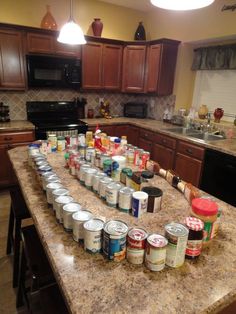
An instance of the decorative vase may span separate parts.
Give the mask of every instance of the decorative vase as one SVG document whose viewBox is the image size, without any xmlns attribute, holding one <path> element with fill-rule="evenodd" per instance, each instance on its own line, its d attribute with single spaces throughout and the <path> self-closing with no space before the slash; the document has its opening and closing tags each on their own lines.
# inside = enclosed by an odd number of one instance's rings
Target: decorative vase
<svg viewBox="0 0 236 314">
<path fill-rule="evenodd" d="M 135 33 L 134 39 L 137 40 L 146 40 L 146 35 L 144 27 L 142 23 L 143 22 L 139 22 L 139 24 Z"/>
<path fill-rule="evenodd" d="M 99 37 L 101 37 L 101 35 L 103 28 L 103 23 L 102 23 L 100 18 L 94 18 L 94 20 L 92 24 L 92 28 L 94 36 Z"/>
<path fill-rule="evenodd" d="M 202 105 L 199 107 L 198 114 L 199 118 L 201 119 L 205 119 L 205 118 L 208 113 L 208 109 L 206 105 Z"/>
<path fill-rule="evenodd" d="M 221 118 L 222 118 L 223 114 L 224 114 L 224 110 L 221 108 L 216 108 L 214 112 L 214 118 L 216 119 L 213 121 L 219 123 Z"/>
<path fill-rule="evenodd" d="M 50 11 L 50 6 L 48 5 L 46 5 L 47 12 L 43 18 L 42 19 L 41 24 L 41 28 L 55 30 L 57 30 L 57 24 L 55 20 Z"/>
</svg>

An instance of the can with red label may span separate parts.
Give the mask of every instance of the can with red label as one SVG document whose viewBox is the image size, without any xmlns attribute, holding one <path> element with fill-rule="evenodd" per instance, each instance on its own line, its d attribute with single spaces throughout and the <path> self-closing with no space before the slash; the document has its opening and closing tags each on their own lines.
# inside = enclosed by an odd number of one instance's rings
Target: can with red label
<svg viewBox="0 0 236 314">
<path fill-rule="evenodd" d="M 164 269 L 166 260 L 166 250 L 168 242 L 166 238 L 161 235 L 157 234 L 152 234 L 148 236 L 147 241 L 145 259 L 145 263 L 148 269 L 152 271 L 160 271 Z"/>
<path fill-rule="evenodd" d="M 127 245 L 129 248 L 136 249 L 145 249 L 146 245 L 146 240 L 148 235 L 146 231 L 144 229 L 138 228 L 131 228 L 128 233 L 127 238 Z"/>
</svg>

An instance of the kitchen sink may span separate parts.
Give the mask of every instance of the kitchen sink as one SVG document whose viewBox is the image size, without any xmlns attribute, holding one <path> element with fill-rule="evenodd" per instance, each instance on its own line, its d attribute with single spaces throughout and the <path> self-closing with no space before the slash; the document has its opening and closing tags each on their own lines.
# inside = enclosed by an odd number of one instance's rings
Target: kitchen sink
<svg viewBox="0 0 236 314">
<path fill-rule="evenodd" d="M 182 134 L 187 135 L 191 133 L 191 134 L 200 133 L 200 132 L 194 129 L 182 127 L 176 127 L 172 128 L 168 128 L 164 130 L 178 134 Z"/>
<path fill-rule="evenodd" d="M 201 140 L 208 141 L 213 141 L 226 139 L 221 135 L 217 135 L 208 133 L 198 133 L 194 134 L 190 134 L 187 136 Z"/>
</svg>

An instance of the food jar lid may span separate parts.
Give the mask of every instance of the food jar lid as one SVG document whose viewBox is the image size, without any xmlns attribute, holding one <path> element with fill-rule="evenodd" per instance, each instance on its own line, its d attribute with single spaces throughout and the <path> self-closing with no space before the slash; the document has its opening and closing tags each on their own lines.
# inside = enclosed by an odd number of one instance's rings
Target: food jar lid
<svg viewBox="0 0 236 314">
<path fill-rule="evenodd" d="M 204 226 L 204 222 L 201 220 L 195 217 L 186 217 L 185 219 L 185 223 L 188 228 L 195 231 L 199 231 L 203 230 Z"/>
<path fill-rule="evenodd" d="M 194 212 L 194 213 L 205 216 L 212 216 L 217 214 L 218 210 L 218 205 L 213 201 L 208 199 L 202 198 L 194 198 L 192 201 L 192 208 Z"/>
<path fill-rule="evenodd" d="M 154 177 L 154 173 L 150 171 L 142 171 L 141 176 L 146 179 L 149 179 Z"/>
<path fill-rule="evenodd" d="M 148 186 L 144 187 L 142 189 L 143 192 L 146 192 L 149 196 L 160 197 L 163 195 L 163 191 L 160 189 L 156 187 Z"/>
</svg>

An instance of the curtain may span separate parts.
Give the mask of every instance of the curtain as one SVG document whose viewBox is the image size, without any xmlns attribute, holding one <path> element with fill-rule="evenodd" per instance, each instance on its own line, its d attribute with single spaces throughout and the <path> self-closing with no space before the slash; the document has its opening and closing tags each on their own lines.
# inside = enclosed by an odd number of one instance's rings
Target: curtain
<svg viewBox="0 0 236 314">
<path fill-rule="evenodd" d="M 194 56 L 192 65 L 191 69 L 194 70 L 219 70 L 232 69 L 236 69 L 236 44 L 233 44 L 229 45 L 205 47 L 198 48 L 194 50 Z"/>
</svg>

